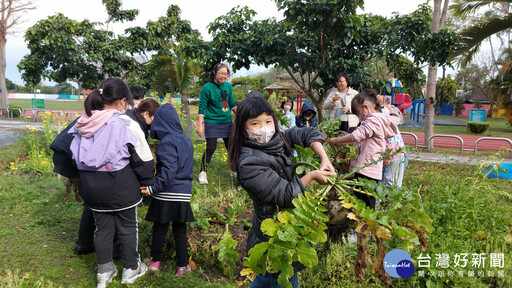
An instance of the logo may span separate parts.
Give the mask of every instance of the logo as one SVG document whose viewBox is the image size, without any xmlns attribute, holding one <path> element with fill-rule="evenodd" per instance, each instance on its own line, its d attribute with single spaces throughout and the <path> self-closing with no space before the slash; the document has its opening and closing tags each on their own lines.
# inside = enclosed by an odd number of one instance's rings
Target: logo
<svg viewBox="0 0 512 288">
<path fill-rule="evenodd" d="M 411 277 L 414 273 L 415 269 L 414 265 L 413 265 L 411 256 L 405 251 L 401 249 L 395 249 L 388 252 L 385 256 L 383 261 L 384 269 L 389 276 L 396 278 L 407 278 Z"/>
</svg>

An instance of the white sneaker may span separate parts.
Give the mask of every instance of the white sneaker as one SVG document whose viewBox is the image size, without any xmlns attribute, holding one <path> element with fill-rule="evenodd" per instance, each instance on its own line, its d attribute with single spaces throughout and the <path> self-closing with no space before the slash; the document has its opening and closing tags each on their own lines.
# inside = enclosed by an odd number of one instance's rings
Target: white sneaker
<svg viewBox="0 0 512 288">
<path fill-rule="evenodd" d="M 128 269 L 124 268 L 123 271 L 122 279 L 121 284 L 133 284 L 137 279 L 141 277 L 147 272 L 148 268 L 146 264 L 142 263 L 140 263 L 138 268 L 136 269 Z"/>
<path fill-rule="evenodd" d="M 207 177 L 207 175 L 205 171 L 201 171 L 199 174 L 198 178 L 199 184 L 203 185 L 204 184 L 208 184 Z"/>
<path fill-rule="evenodd" d="M 97 273 L 97 282 L 98 280 L 97 288 L 106 288 L 107 284 L 112 282 L 113 278 L 115 278 L 116 277 L 118 272 L 117 267 L 114 267 L 111 271 L 103 273 Z"/>
</svg>

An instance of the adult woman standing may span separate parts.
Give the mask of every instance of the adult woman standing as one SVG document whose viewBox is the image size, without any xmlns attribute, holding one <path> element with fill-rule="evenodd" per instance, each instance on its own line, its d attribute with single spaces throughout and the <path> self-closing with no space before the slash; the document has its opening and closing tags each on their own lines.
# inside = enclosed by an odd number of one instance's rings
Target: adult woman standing
<svg viewBox="0 0 512 288">
<path fill-rule="evenodd" d="M 208 184 L 207 177 L 207 168 L 216 149 L 217 145 L 217 139 L 222 138 L 227 150 L 229 145 L 229 137 L 231 132 L 232 124 L 231 111 L 236 112 L 236 103 L 233 94 L 233 90 L 231 84 L 226 81 L 230 73 L 228 66 L 222 63 L 218 63 L 214 67 L 209 76 L 209 82 L 205 84 L 200 92 L 200 97 L 196 131 L 199 137 L 205 137 L 207 144 L 206 151 L 202 154 L 201 171 L 199 174 L 199 184 Z"/>
<path fill-rule="evenodd" d="M 343 72 L 337 75 L 335 83 L 337 88 L 332 89 L 324 102 L 323 108 L 329 111 L 329 120 L 338 119 L 342 120 L 341 121 L 340 131 L 351 132 L 357 127 L 359 121 L 357 115 L 353 114 L 351 110 L 351 102 L 353 98 L 358 92 L 350 87 L 351 83 L 350 76 L 346 73 Z"/>
</svg>

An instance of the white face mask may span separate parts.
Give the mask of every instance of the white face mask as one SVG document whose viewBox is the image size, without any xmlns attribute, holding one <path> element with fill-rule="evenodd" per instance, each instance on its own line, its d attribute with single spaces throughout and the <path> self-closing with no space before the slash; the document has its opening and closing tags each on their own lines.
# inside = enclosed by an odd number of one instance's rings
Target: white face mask
<svg viewBox="0 0 512 288">
<path fill-rule="evenodd" d="M 284 107 L 285 112 L 286 111 L 290 111 L 291 107 L 292 106 L 286 105 Z"/>
<path fill-rule="evenodd" d="M 248 130 L 246 129 L 248 136 L 249 139 L 255 142 L 262 143 L 266 143 L 270 141 L 275 133 L 275 127 L 273 126 L 266 126 L 254 131 Z"/>
</svg>

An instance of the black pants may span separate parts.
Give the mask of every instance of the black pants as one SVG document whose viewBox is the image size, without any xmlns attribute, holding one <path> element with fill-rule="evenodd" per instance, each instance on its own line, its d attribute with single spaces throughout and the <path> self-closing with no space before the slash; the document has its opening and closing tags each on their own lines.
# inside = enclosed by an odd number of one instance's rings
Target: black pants
<svg viewBox="0 0 512 288">
<path fill-rule="evenodd" d="M 186 223 L 172 222 L 172 230 L 175 241 L 175 249 L 177 256 L 177 263 L 178 267 L 185 267 L 188 263 L 188 245 L 186 232 L 187 230 Z M 154 222 L 152 234 L 152 242 L 151 253 L 152 261 L 161 261 L 162 257 L 161 256 L 167 233 L 169 226 L 169 222 L 163 223 Z"/>
<path fill-rule="evenodd" d="M 94 217 L 96 224 L 95 239 L 95 243 L 98 265 L 98 273 L 104 273 L 113 269 L 113 250 L 114 238 L 116 234 L 121 244 L 121 255 L 124 268 L 131 269 L 135 269 L 139 266 L 138 241 L 137 207 L 133 207 L 125 210 L 113 212 L 97 212 L 93 211 Z"/>
<path fill-rule="evenodd" d="M 375 197 L 365 194 L 358 192 L 354 192 L 355 197 L 363 201 L 369 207 L 373 209 L 375 209 L 376 201 Z M 378 180 L 374 179 L 358 173 L 356 173 L 354 178 L 357 179 L 365 179 L 372 180 L 378 182 Z"/>
<path fill-rule="evenodd" d="M 84 206 L 79 227 L 77 245 L 84 247 L 94 247 L 94 232 L 96 228 L 93 213 L 93 211 L 85 205 Z"/>
<path fill-rule="evenodd" d="M 207 171 L 207 167 L 211 161 L 211 159 L 217 147 L 217 139 L 219 138 L 206 138 L 206 150 L 203 154 L 201 164 L 201 171 Z M 229 138 L 222 138 L 224 142 L 226 149 L 229 149 Z"/>
</svg>

